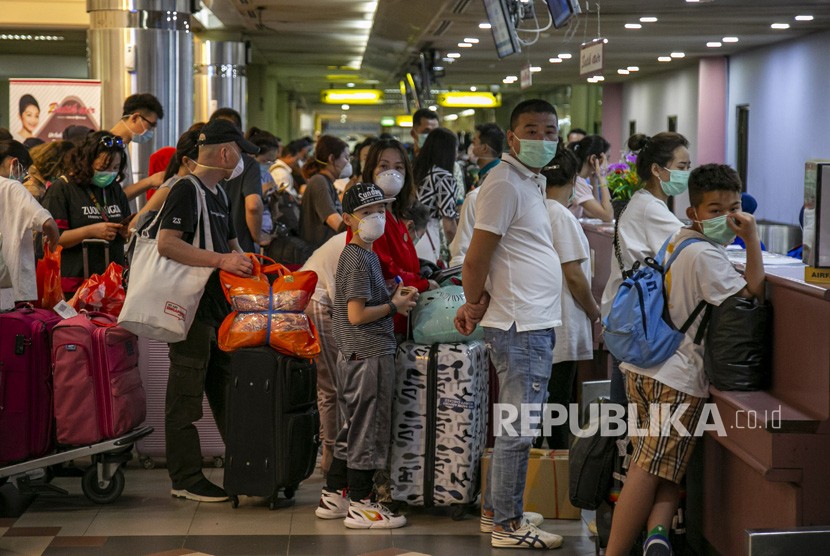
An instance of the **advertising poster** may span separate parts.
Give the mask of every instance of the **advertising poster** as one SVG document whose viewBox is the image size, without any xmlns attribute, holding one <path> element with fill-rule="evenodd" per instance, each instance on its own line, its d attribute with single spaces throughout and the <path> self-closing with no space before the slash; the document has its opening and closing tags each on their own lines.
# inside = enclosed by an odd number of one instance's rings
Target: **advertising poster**
<svg viewBox="0 0 830 556">
<path fill-rule="evenodd" d="M 100 126 L 101 82 L 90 80 L 55 79 L 10 79 L 9 112 L 9 128 L 14 138 L 22 142 L 31 137 L 36 137 L 48 142 L 61 139 L 63 130 L 72 125 L 85 126 L 97 131 Z"/>
</svg>

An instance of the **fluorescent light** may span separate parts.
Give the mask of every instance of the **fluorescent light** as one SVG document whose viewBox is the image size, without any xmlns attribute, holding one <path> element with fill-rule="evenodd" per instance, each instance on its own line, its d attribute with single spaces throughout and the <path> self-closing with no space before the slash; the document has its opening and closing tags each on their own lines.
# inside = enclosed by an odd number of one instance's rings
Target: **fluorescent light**
<svg viewBox="0 0 830 556">
<path fill-rule="evenodd" d="M 558 58 L 550 58 L 549 61 L 551 63 L 562 63 L 563 60 L 562 59 L 557 57 Z"/>
<path fill-rule="evenodd" d="M 456 59 L 461 57 L 461 54 L 456 52 L 452 52 L 447 54 L 447 57 L 451 59 Z"/>
<path fill-rule="evenodd" d="M 477 44 L 480 42 L 478 38 L 466 38 L 465 37 L 464 42 L 473 44 Z"/>
<path fill-rule="evenodd" d="M 628 66 L 626 69 L 630 72 L 635 72 L 639 71 L 639 67 L 637 66 Z"/>
<path fill-rule="evenodd" d="M 458 114 L 449 114 L 443 117 L 444 121 L 454 121 L 458 119 Z"/>
<path fill-rule="evenodd" d="M 679 58 L 677 59 L 683 58 L 685 57 L 685 53 L 681 52 L 673 52 L 669 55 L 673 58 Z"/>
<path fill-rule="evenodd" d="M 605 80 L 604 76 L 600 76 L 602 75 L 598 76 L 595 76 L 594 80 L 595 79 L 597 81 L 603 81 Z"/>
<path fill-rule="evenodd" d="M 514 81 L 518 80 L 518 77 L 513 75 L 508 75 L 510 76 L 506 76 L 505 79 L 508 80 Z"/>
<path fill-rule="evenodd" d="M 735 43 L 739 42 L 739 38 L 737 37 L 723 37 L 722 42 L 725 43 Z"/>
<path fill-rule="evenodd" d="M 446 62 L 451 63 L 455 61 L 454 58 L 444 57 L 443 56 L 442 61 Z"/>
<path fill-rule="evenodd" d="M 717 48 L 722 47 L 722 43 L 717 41 L 706 42 L 706 46 L 710 48 Z"/>
<path fill-rule="evenodd" d="M 626 29 L 635 30 L 641 29 L 642 25 L 638 23 L 626 23 L 625 26 Z"/>
<path fill-rule="evenodd" d="M 496 108 L 501 106 L 501 95 L 488 92 L 462 92 L 457 91 L 442 93 L 437 96 L 437 105 L 447 108 Z"/>
<path fill-rule="evenodd" d="M 473 86 L 471 86 L 470 89 L 471 92 L 475 92 L 477 91 L 477 87 Z"/>
<path fill-rule="evenodd" d="M 473 45 L 469 43 L 463 42 L 459 43 L 456 45 L 460 48 L 472 48 Z"/>
<path fill-rule="evenodd" d="M 471 116 L 475 114 L 475 110 L 473 109 L 468 109 L 461 112 L 460 111 L 460 116 L 466 117 Z"/>
<path fill-rule="evenodd" d="M 507 84 L 507 85 L 515 83 L 515 81 L 513 80 L 503 79 L 502 82 L 503 84 Z"/>
<path fill-rule="evenodd" d="M 321 91 L 321 101 L 325 104 L 342 104 L 347 102 L 353 104 L 379 104 L 383 102 L 383 91 L 374 89 L 329 89 Z"/>
<path fill-rule="evenodd" d="M 342 106 L 341 104 L 341 109 L 345 111 L 350 109 L 350 106 L 347 104 L 343 104 Z"/>
<path fill-rule="evenodd" d="M 347 87 L 351 88 L 355 87 L 355 83 L 351 83 L 351 82 L 346 84 Z"/>
<path fill-rule="evenodd" d="M 532 66 L 528 69 L 530 69 L 530 71 L 534 73 L 543 71 L 542 70 L 542 68 L 537 66 Z"/>
<path fill-rule="evenodd" d="M 797 21 L 812 21 L 814 20 L 814 16 L 810 15 L 799 15 L 795 17 L 796 22 Z"/>
<path fill-rule="evenodd" d="M 629 75 L 630 73 L 630 71 L 626 69 L 618 69 L 617 72 L 620 75 Z"/>
<path fill-rule="evenodd" d="M 480 29 L 491 29 L 491 24 L 489 23 L 480 23 L 479 26 Z"/>
<path fill-rule="evenodd" d="M 565 60 L 572 59 L 573 55 L 569 53 L 560 53 L 559 55 L 558 53 L 558 58 Z"/>
<path fill-rule="evenodd" d="M 427 108 L 430 108 L 428 109 L 434 112 L 437 112 L 438 108 L 438 106 L 436 105 L 431 105 Z"/>
<path fill-rule="evenodd" d="M 790 25 L 787 23 L 774 23 L 769 26 L 773 29 L 782 30 L 789 29 Z"/>
<path fill-rule="evenodd" d="M 658 57 L 658 62 L 671 62 L 672 60 L 673 59 L 669 56 L 660 56 L 662 57 Z"/>
<path fill-rule="evenodd" d="M 647 16 L 646 17 L 642 17 L 638 20 L 642 23 L 653 23 L 658 21 L 658 17 Z"/>
</svg>

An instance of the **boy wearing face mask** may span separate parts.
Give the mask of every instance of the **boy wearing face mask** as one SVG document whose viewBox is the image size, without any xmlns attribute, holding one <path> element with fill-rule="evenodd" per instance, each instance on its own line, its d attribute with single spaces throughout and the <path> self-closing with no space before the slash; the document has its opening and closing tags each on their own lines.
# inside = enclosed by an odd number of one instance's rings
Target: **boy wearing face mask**
<svg viewBox="0 0 830 556">
<path fill-rule="evenodd" d="M 391 202 L 375 184 L 360 183 L 347 190 L 343 197 L 344 221 L 354 235 L 341 254 L 335 277 L 335 295 L 332 322 L 333 333 L 339 350 L 335 372 L 337 396 L 339 430 L 334 447 L 333 460 L 315 514 L 322 519 L 344 519 L 344 526 L 355 529 L 389 529 L 403 527 L 407 520 L 376 501 L 372 491 L 375 471 L 386 468 L 391 434 L 391 411 L 395 371 L 394 358 L 396 347 L 392 318 L 397 313 L 407 314 L 415 304 L 418 291 L 397 287 L 390 298 L 377 256 L 372 251 L 373 242 L 384 234 L 386 206 Z"/>
<path fill-rule="evenodd" d="M 670 526 L 680 498 L 680 484 L 696 440 L 694 434 L 709 388 L 703 365 L 704 346 L 693 343 L 701 322 L 699 317 L 687 331 L 675 354 L 661 364 L 651 368 L 640 368 L 626 363 L 622 364 L 629 401 L 637 407 L 638 428 L 648 427 L 650 404 L 669 404 L 691 435 L 681 436 L 673 427 L 658 436 L 639 436 L 631 438 L 635 447 L 625 484 L 616 507 L 607 556 L 627 554 L 645 524 L 650 534 L 644 546 L 644 554 L 668 554 L 670 550 L 666 533 Z M 669 314 L 674 323 L 684 322 L 702 300 L 716 307 L 732 296 L 763 300 L 765 278 L 759 239 L 754 217 L 741 211 L 741 184 L 737 173 L 727 165 L 707 164 L 692 171 L 688 181 L 690 205 L 686 213 L 692 224 L 672 234 L 667 250 L 667 257 L 682 241 L 693 238 L 703 240 L 687 245 L 672 264 L 665 280 Z M 745 240 L 747 259 L 743 277 L 729 262 L 724 246 L 732 242 L 736 235 Z"/>
</svg>

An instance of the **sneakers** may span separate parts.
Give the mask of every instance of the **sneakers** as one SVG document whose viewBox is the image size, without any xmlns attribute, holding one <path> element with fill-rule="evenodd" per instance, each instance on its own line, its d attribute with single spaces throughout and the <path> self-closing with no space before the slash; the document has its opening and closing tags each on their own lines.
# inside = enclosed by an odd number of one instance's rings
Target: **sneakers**
<svg viewBox="0 0 830 556">
<path fill-rule="evenodd" d="M 501 531 L 494 529 L 491 535 L 491 546 L 497 548 L 555 549 L 562 545 L 563 537 L 540 529 L 526 520 L 523 520 L 521 527 L 512 531 L 505 530 Z"/>
<path fill-rule="evenodd" d="M 493 514 L 486 511 L 483 508 L 480 519 L 480 531 L 483 533 L 492 533 L 494 524 L 493 519 Z M 523 517 L 523 522 L 526 521 L 535 526 L 539 526 L 544 521 L 544 517 L 540 514 L 533 512 L 524 512 Z"/>
<path fill-rule="evenodd" d="M 663 525 L 658 525 L 650 531 L 648 537 L 643 545 L 643 552 L 644 556 L 672 556 L 672 550 L 668 538 L 668 533 Z"/>
<path fill-rule="evenodd" d="M 324 519 L 337 519 L 344 518 L 348 515 L 349 505 L 349 501 L 345 490 L 341 491 L 332 491 L 322 488 L 319 504 L 315 511 L 315 515 L 319 518 Z"/>
<path fill-rule="evenodd" d="M 175 488 L 171 489 L 171 496 L 197 501 L 210 503 L 228 501 L 228 496 L 222 488 L 214 484 L 203 476 L 199 481 L 192 486 L 180 489 Z"/>
<path fill-rule="evenodd" d="M 403 527 L 406 523 L 406 517 L 394 513 L 387 507 L 379 503 L 373 502 L 369 499 L 365 499 L 358 502 L 350 501 L 348 508 L 348 514 L 344 521 L 346 527 L 352 529 L 391 529 Z"/>
</svg>

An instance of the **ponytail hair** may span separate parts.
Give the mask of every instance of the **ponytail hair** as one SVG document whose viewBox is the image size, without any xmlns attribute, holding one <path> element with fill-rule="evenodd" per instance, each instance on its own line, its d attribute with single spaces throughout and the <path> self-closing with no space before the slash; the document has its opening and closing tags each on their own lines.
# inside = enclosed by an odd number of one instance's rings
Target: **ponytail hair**
<svg viewBox="0 0 830 556">
<path fill-rule="evenodd" d="M 651 178 L 651 167 L 653 163 L 665 168 L 674 157 L 674 151 L 680 147 L 688 147 L 688 140 L 681 134 L 674 132 L 661 132 L 652 137 L 641 134 L 636 134 L 630 137 L 627 144 L 629 150 L 637 154 L 636 169 L 641 182 L 648 182 Z"/>
<path fill-rule="evenodd" d="M 337 159 L 344 151 L 348 149 L 348 145 L 342 140 L 336 137 L 329 135 L 321 135 L 315 146 L 314 152 L 315 156 L 307 161 L 302 169 L 302 175 L 307 180 L 320 172 L 328 166 L 328 159 L 330 155 Z"/>
<path fill-rule="evenodd" d="M 548 166 L 542 168 L 541 173 L 546 179 L 546 187 L 561 187 L 571 184 L 581 167 L 577 156 L 567 148 L 559 148 L 556 154 Z"/>
</svg>

